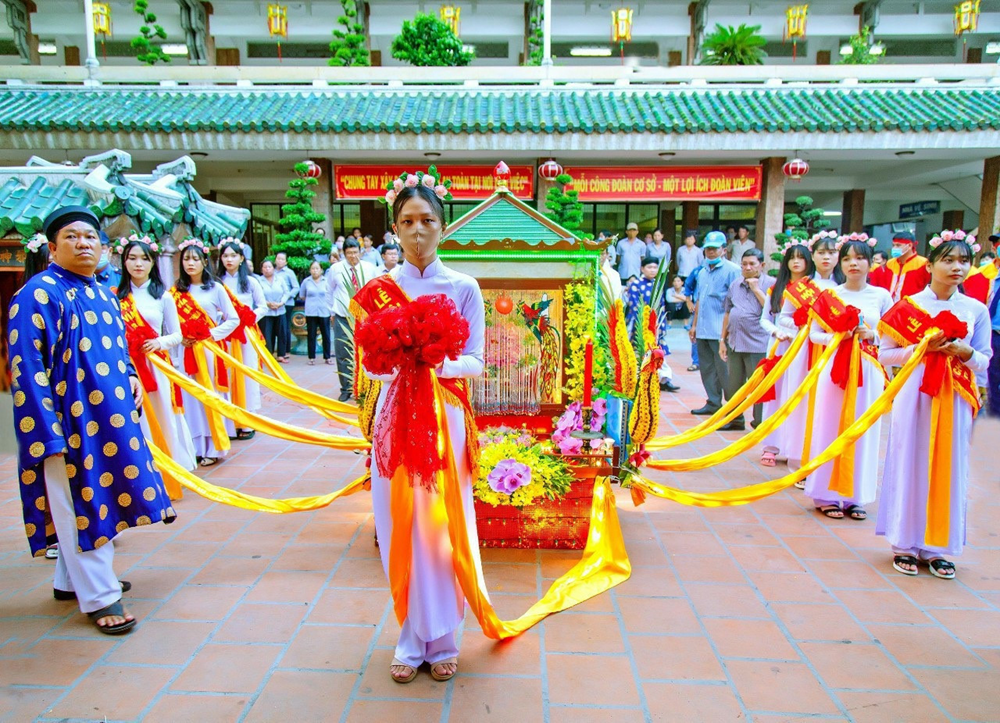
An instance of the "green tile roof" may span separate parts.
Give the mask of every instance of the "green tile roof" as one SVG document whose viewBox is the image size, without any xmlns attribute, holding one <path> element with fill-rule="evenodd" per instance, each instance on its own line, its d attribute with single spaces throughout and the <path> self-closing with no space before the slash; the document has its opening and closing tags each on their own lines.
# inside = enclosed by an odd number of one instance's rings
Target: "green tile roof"
<svg viewBox="0 0 1000 723">
<path fill-rule="evenodd" d="M 651 89 L 641 88 L 606 90 L 446 90 L 295 91 L 267 89 L 127 89 L 104 86 L 99 88 L 0 88 L 0 129 L 21 131 L 156 132 L 205 131 L 286 132 L 539 133 L 627 133 L 768 132 L 968 131 L 1000 129 L 1000 88 L 863 87 Z"/>
<path fill-rule="evenodd" d="M 551 222 L 547 224 L 536 218 L 537 212 L 506 193 L 497 193 L 451 224 L 444 240 L 454 242 L 460 246 L 481 246 L 493 241 L 511 240 L 522 242 L 532 247 L 551 247 L 568 241 L 572 243 L 577 240 L 572 233 Z"/>
</svg>

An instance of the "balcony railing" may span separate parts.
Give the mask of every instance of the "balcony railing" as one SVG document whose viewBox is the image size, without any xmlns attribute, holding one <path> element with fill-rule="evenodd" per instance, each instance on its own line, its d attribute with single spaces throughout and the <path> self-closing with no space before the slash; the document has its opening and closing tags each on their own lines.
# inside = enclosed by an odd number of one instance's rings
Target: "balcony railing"
<svg viewBox="0 0 1000 723">
<path fill-rule="evenodd" d="M 846 65 L 819 66 L 797 65 L 734 67 L 718 66 L 639 67 L 595 66 L 509 67 L 505 66 L 444 67 L 438 68 L 392 67 L 336 68 L 322 66 L 182 66 L 149 68 L 142 66 L 100 66 L 93 69 L 79 66 L 0 66 L 0 78 L 5 78 L 8 86 L 29 84 L 218 87 L 305 87 L 355 86 L 392 88 L 429 86 L 502 87 L 584 87 L 648 85 L 662 86 L 824 84 L 882 83 L 887 84 L 933 84 L 937 83 L 1000 86 L 1000 64 L 943 64 L 850 66 Z"/>
</svg>

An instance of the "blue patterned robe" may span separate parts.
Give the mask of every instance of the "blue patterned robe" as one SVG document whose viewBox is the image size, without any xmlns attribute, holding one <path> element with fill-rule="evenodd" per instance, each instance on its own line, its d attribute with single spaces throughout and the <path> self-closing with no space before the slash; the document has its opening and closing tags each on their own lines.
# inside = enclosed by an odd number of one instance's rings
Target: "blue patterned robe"
<svg viewBox="0 0 1000 723">
<path fill-rule="evenodd" d="M 43 467 L 44 458 L 63 452 L 77 519 L 80 550 L 87 551 L 101 547 L 124 529 L 160 521 L 172 522 L 175 516 L 141 431 L 128 376 L 132 370 L 126 348 L 124 326 L 116 297 L 98 282 L 53 265 L 33 278 L 13 297 L 10 308 L 10 347 L 15 427 L 24 522 L 32 553 L 40 556 L 55 537 L 47 505 Z"/>
</svg>

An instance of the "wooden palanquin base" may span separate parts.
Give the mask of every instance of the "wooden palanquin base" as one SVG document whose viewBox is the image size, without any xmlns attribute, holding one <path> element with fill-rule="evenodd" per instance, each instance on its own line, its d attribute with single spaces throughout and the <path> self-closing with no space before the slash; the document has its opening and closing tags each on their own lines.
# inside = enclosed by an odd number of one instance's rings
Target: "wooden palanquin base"
<svg viewBox="0 0 1000 723">
<path fill-rule="evenodd" d="M 573 483 L 567 495 L 558 500 L 543 499 L 522 509 L 510 506 L 495 506 L 476 500 L 475 505 L 479 538 L 481 547 L 493 548 L 540 549 L 584 549 L 589 533 L 594 481 L 590 478 Z"/>
</svg>

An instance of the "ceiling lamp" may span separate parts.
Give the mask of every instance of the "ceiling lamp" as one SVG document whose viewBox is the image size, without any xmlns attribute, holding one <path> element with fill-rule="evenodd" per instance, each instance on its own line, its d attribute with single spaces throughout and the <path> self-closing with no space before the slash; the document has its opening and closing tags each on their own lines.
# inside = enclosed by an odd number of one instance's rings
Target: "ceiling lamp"
<svg viewBox="0 0 1000 723">
<path fill-rule="evenodd" d="M 800 181 L 809 171 L 809 164 L 804 160 L 800 158 L 796 158 L 789 161 L 784 164 L 782 170 L 785 177 L 791 180 Z"/>
<path fill-rule="evenodd" d="M 573 57 L 609 57 L 613 54 L 611 48 L 599 47 L 575 47 L 570 50 L 570 55 Z"/>
<path fill-rule="evenodd" d="M 557 177 L 563 173 L 563 167 L 554 160 L 550 159 L 541 165 L 538 169 L 539 176 L 548 181 L 554 181 Z"/>
</svg>

